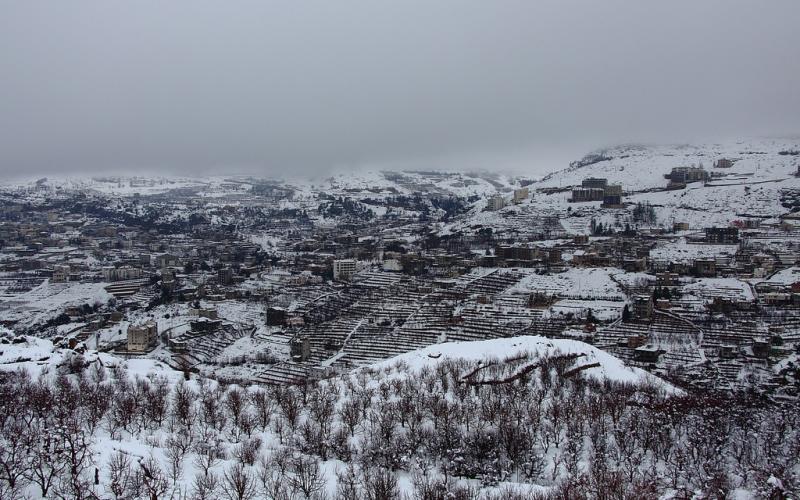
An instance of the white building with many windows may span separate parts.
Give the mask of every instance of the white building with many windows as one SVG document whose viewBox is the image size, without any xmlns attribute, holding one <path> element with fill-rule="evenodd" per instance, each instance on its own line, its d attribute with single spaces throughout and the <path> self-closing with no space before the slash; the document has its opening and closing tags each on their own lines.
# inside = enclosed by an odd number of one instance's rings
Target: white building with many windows
<svg viewBox="0 0 800 500">
<path fill-rule="evenodd" d="M 333 276 L 334 280 L 351 280 L 357 269 L 357 262 L 353 259 L 343 259 L 341 260 L 334 260 L 333 265 Z"/>
</svg>

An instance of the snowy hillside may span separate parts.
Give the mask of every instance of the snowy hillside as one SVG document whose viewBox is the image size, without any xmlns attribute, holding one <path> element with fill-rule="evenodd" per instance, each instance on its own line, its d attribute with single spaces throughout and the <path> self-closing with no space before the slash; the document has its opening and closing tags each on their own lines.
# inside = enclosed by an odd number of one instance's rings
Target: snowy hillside
<svg viewBox="0 0 800 500">
<path fill-rule="evenodd" d="M 708 170 L 722 171 L 730 177 L 731 183 L 738 181 L 749 183 L 784 180 L 792 176 L 800 163 L 800 156 L 793 154 L 800 150 L 800 139 L 762 139 L 728 143 L 668 146 L 651 146 L 635 145 L 619 146 L 590 154 L 580 161 L 573 162 L 569 168 L 549 174 L 536 184 L 537 187 L 560 187 L 579 186 L 585 177 L 606 177 L 610 183 L 621 184 L 630 192 L 663 187 L 665 183 L 663 175 L 669 172 L 673 167 L 694 166 L 703 166 Z M 713 169 L 715 162 L 722 158 L 730 159 L 734 165 L 729 169 Z M 719 182 L 724 185 L 730 182 Z"/>
<path fill-rule="evenodd" d="M 620 184 L 627 195 L 624 200 L 631 203 L 649 203 L 655 207 L 658 223 L 667 226 L 675 222 L 688 222 L 692 228 L 729 224 L 734 219 L 750 216 L 765 218 L 773 218 L 790 211 L 782 202 L 788 192 L 800 188 L 800 178 L 794 177 L 800 166 L 800 140 L 763 139 L 722 144 L 671 146 L 620 146 L 589 155 L 566 169 L 549 174 L 534 186 L 538 189 L 565 191 L 538 195 L 543 205 L 566 207 L 565 202 L 569 195 L 568 188 L 580 186 L 583 179 L 591 177 L 607 178 L 610 184 Z M 703 166 L 712 176 L 708 182 L 690 183 L 685 189 L 665 190 L 668 180 L 663 177 L 675 167 Z M 731 160 L 732 164 L 729 168 L 715 168 L 716 162 L 721 159 Z M 571 204 L 573 211 L 585 206 L 598 207 L 600 202 Z"/>
<path fill-rule="evenodd" d="M 18 337 L 11 342 L 7 336 L 0 345 L 0 374 L 6 382 L 4 388 L 16 392 L 24 403 L 11 405 L 5 425 L 18 425 L 15 438 L 4 434 L 4 447 L 17 455 L 4 455 L 4 460 L 26 460 L 47 471 L 67 466 L 73 471 L 43 482 L 39 476 L 20 476 L 5 494 L 39 498 L 55 492 L 65 496 L 76 488 L 93 488 L 97 494 L 133 497 L 191 492 L 193 498 L 219 498 L 236 489 L 234 477 L 244 478 L 246 497 L 318 498 L 321 493 L 338 498 L 368 497 L 375 473 L 396 494 L 423 495 L 427 488 L 472 492 L 470 498 L 496 499 L 501 491 L 527 496 L 555 494 L 569 474 L 561 465 L 568 448 L 551 441 L 554 435 L 542 428 L 543 449 L 534 435 L 519 443 L 541 454 L 534 465 L 525 461 L 523 448 L 507 450 L 490 436 L 502 429 L 505 411 L 476 410 L 492 400 L 509 409 L 539 393 L 541 403 L 548 407 L 565 398 L 581 402 L 580 392 L 565 389 L 579 382 L 601 398 L 605 387 L 616 387 L 632 396 L 639 392 L 650 398 L 666 398 L 681 391 L 640 370 L 627 368 L 615 357 L 576 341 L 526 337 L 436 345 L 391 359 L 330 380 L 302 387 L 227 387 L 195 376 L 187 377 L 154 360 L 122 359 L 92 351 L 81 354 L 54 347 L 48 340 Z M 40 456 L 28 442 L 26 422 L 34 422 L 32 432 L 47 423 L 50 413 L 66 422 L 61 429 L 70 438 L 70 454 Z M 479 438 L 488 431 L 486 446 L 480 454 L 454 444 Z M 53 399 L 54 404 L 26 417 L 42 397 Z M 537 429 L 527 421 L 513 432 Z M 516 396 L 503 388 L 512 385 L 518 387 Z M 92 485 L 94 466 L 100 483 Z M 463 393 L 470 385 L 483 390 Z M 589 457 L 572 456 L 580 464 Z M 442 429 L 442 418 L 453 419 Z"/>
<path fill-rule="evenodd" d="M 453 342 L 435 345 L 400 355 L 367 368 L 367 370 L 383 369 L 385 374 L 387 369 L 394 374 L 416 373 L 425 368 L 435 368 L 445 362 L 464 361 L 478 364 L 475 366 L 501 365 L 511 359 L 517 361 L 521 359 L 536 360 L 546 359 L 560 355 L 580 355 L 573 367 L 586 366 L 582 373 L 601 382 L 608 381 L 637 384 L 647 384 L 660 387 L 669 392 L 681 392 L 652 374 L 638 368 L 627 367 L 623 362 L 611 355 L 586 343 L 567 339 L 553 339 L 537 336 L 521 336 L 517 337 L 470 342 Z"/>
</svg>

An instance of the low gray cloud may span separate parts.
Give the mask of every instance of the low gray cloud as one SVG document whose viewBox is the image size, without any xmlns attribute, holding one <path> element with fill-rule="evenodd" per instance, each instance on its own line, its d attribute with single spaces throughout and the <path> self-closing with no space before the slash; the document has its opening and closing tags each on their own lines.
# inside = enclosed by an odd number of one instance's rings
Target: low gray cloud
<svg viewBox="0 0 800 500">
<path fill-rule="evenodd" d="M 323 173 L 335 168 L 378 166 L 544 169 L 556 167 L 594 147 L 632 141 L 672 142 L 800 132 L 799 2 L 793 0 L 762 2 L 727 0 L 653 2 L 576 0 L 518 1 L 438 0 L 375 1 L 175 0 L 34 2 L 0 1 L 0 169 L 4 174 L 39 173 L 167 171 L 177 173 Z"/>
</svg>

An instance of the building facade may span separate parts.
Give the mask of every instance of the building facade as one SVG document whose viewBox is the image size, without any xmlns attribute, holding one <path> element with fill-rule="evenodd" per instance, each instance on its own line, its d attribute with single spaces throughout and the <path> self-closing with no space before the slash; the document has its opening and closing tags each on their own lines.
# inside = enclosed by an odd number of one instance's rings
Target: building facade
<svg viewBox="0 0 800 500">
<path fill-rule="evenodd" d="M 148 321 L 143 324 L 136 326 L 132 325 L 128 327 L 127 334 L 127 350 L 131 352 L 144 352 L 155 346 L 157 341 L 158 329 L 157 324 L 153 321 Z"/>
<path fill-rule="evenodd" d="M 334 280 L 341 280 L 350 281 L 357 270 L 357 262 L 353 259 L 342 259 L 333 261 L 333 276 Z"/>
</svg>

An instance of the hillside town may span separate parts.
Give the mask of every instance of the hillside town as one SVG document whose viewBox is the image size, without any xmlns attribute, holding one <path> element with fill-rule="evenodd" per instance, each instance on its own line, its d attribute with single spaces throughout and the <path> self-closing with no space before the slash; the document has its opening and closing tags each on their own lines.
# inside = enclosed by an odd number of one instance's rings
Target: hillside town
<svg viewBox="0 0 800 500">
<path fill-rule="evenodd" d="M 46 179 L 3 188 L 0 233 L 3 343 L 24 334 L 49 339 L 59 346 L 76 350 L 94 349 L 126 358 L 146 357 L 226 382 L 284 384 L 327 378 L 415 349 L 448 342 L 532 335 L 582 340 L 678 385 L 730 390 L 750 389 L 774 398 L 798 398 L 797 360 L 800 337 L 800 230 L 797 226 L 797 157 L 779 150 L 774 156 L 786 173 L 760 159 L 754 172 L 746 159 L 706 158 L 715 167 L 674 166 L 652 179 L 640 172 L 628 184 L 600 176 L 616 160 L 588 157 L 570 168 L 573 185 L 552 188 L 552 182 L 444 172 L 382 172 L 362 178 L 327 178 L 325 187 L 251 178 L 192 180 L 128 178 L 98 178 L 60 183 Z M 662 197 L 673 193 L 724 192 L 743 189 L 746 198 L 756 197 L 758 188 L 775 185 L 770 194 L 787 201 L 777 211 L 766 203 L 745 213 L 732 203 L 709 215 L 679 195 L 680 205 Z M 631 169 L 673 157 L 627 159 Z"/>
<path fill-rule="evenodd" d="M 5 0 L 0 24 L 0 500 L 800 500 L 800 113 L 799 0 L 653 2 L 429 0 L 308 2 L 187 0 L 122 2 Z"/>
<path fill-rule="evenodd" d="M 42 178 L 0 186 L 0 442 L 0 498 L 57 498 L 405 499 L 722 498 L 780 498 L 796 489 L 800 344 L 800 161 L 797 143 L 767 140 L 725 145 L 644 147 L 624 146 L 593 153 L 543 177 L 455 171 L 352 172 L 315 180 L 262 179 L 251 176 Z"/>
</svg>

